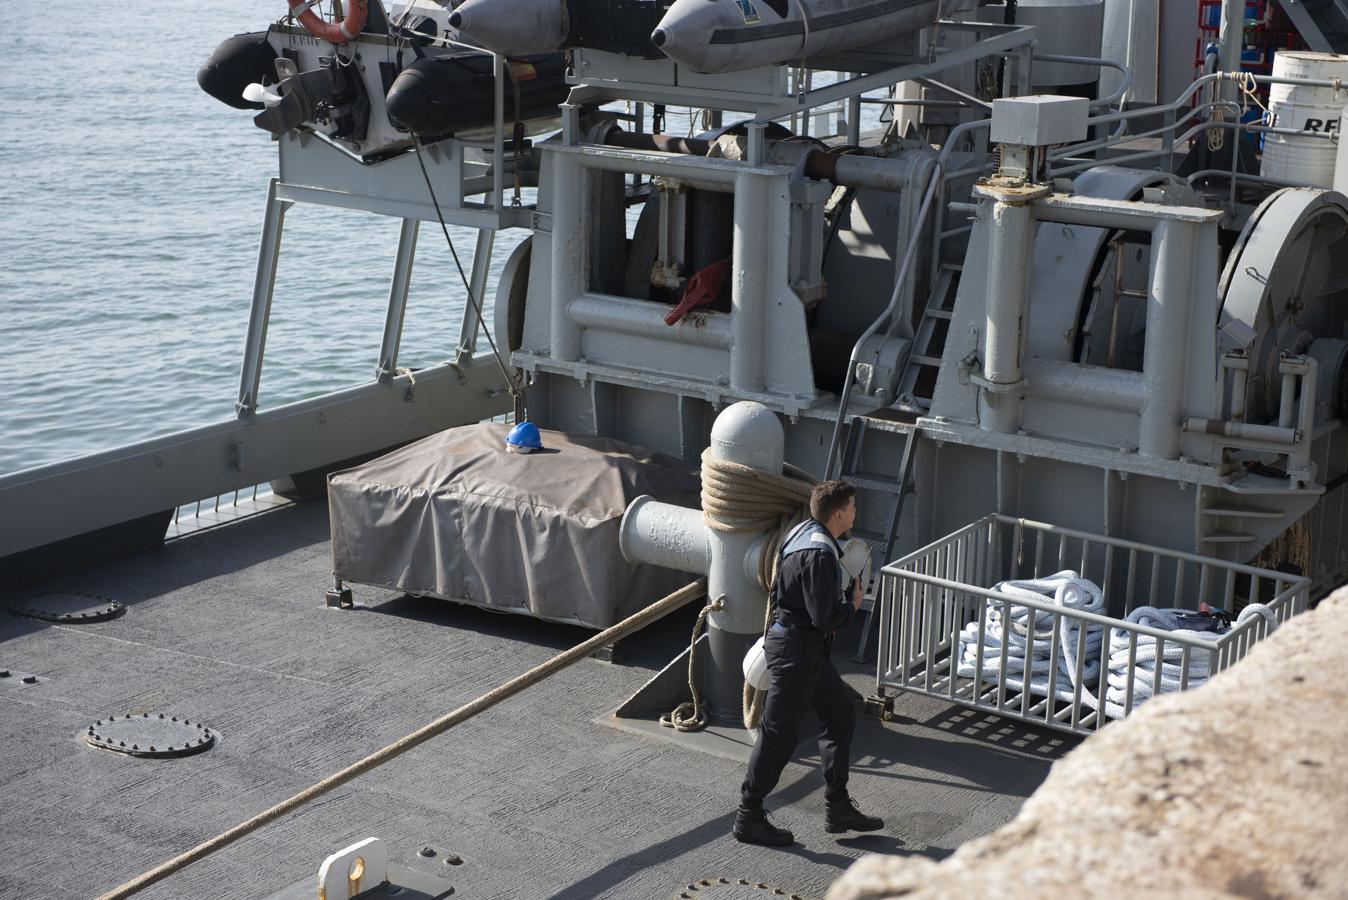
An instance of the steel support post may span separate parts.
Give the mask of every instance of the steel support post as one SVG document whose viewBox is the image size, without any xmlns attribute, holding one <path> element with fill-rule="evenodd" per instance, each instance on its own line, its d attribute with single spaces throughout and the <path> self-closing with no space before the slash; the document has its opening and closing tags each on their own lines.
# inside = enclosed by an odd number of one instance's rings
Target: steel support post
<svg viewBox="0 0 1348 900">
<path fill-rule="evenodd" d="M 504 73 L 503 58 L 500 54 L 492 53 L 492 62 L 494 97 L 494 121 L 492 149 L 494 158 L 492 170 L 493 182 L 491 208 L 499 212 L 503 205 L 505 160 L 504 147 Z"/>
<path fill-rule="evenodd" d="M 979 423 L 984 430 L 1011 433 L 1019 428 L 1021 405 L 1020 391 L 1022 379 L 1021 363 L 1028 312 L 1029 281 L 1035 225 L 1032 209 L 1027 202 L 1009 202 L 997 198 L 990 191 L 983 194 L 983 214 L 990 221 L 984 345 L 982 368 L 983 383 L 979 392 Z"/>
<path fill-rule="evenodd" d="M 393 275 L 390 288 L 389 300 L 376 373 L 377 379 L 382 382 L 389 381 L 395 372 L 402 331 L 419 227 L 419 219 L 402 219 Z"/>
<path fill-rule="evenodd" d="M 563 145 L 574 146 L 580 142 L 580 115 L 582 107 L 581 103 L 574 102 L 569 98 L 567 102 L 558 105 L 561 115 Z M 574 97 L 578 89 L 573 88 L 570 97 Z"/>
<path fill-rule="evenodd" d="M 480 229 L 477 235 L 474 256 L 469 279 L 471 296 L 466 302 L 461 325 L 461 332 L 455 358 L 459 365 L 464 365 L 476 352 L 481 321 L 478 309 L 485 311 L 485 295 L 494 245 L 495 232 L 491 229 Z"/>
<path fill-rule="evenodd" d="M 1219 69 L 1223 72 L 1240 72 L 1242 65 L 1242 55 L 1246 0 L 1223 0 L 1221 12 L 1219 35 Z M 1233 81 L 1223 80 L 1217 84 L 1220 100 L 1233 102 L 1237 100 L 1237 86 Z"/>
<path fill-rule="evenodd" d="M 860 144 L 860 123 L 862 103 L 860 94 L 847 98 L 847 130 L 846 139 L 849 146 L 856 146 Z"/>
<path fill-rule="evenodd" d="M 734 391 L 757 392 L 763 391 L 766 347 L 767 309 L 770 299 L 771 239 L 775 229 L 785 227 L 785 219 L 777 217 L 773 195 L 774 179 L 768 176 L 745 173 L 736 177 L 734 194 L 733 259 L 731 294 L 732 344 L 730 366 L 730 386 Z"/>
<path fill-rule="evenodd" d="M 1199 224 L 1171 219 L 1158 221 L 1153 232 L 1150 279 L 1143 363 L 1144 401 L 1139 422 L 1139 454 L 1172 460 L 1180 456 L 1182 419 L 1184 414 L 1185 390 L 1191 295 L 1194 281 L 1193 264 L 1197 249 Z"/>
<path fill-rule="evenodd" d="M 584 199 L 587 193 L 588 171 L 568 153 L 553 153 L 552 158 L 552 188 L 553 192 L 551 281 L 552 299 L 550 311 L 550 354 L 554 360 L 573 362 L 579 359 L 581 348 L 581 328 L 568 313 L 568 307 L 575 298 L 587 289 L 587 264 L 589 257 L 589 230 L 586 223 Z"/>
<path fill-rule="evenodd" d="M 249 323 L 240 378 L 239 395 L 235 407 L 238 418 L 250 417 L 257 410 L 260 381 L 285 213 L 292 202 L 277 199 L 278 178 L 270 181 L 250 312 Z"/>
<path fill-rule="evenodd" d="M 1004 57 L 1006 62 L 1003 87 L 1003 97 L 1029 96 L 1032 90 L 1031 71 L 1033 53 L 1033 44 L 1024 44 L 1016 47 Z"/>
<path fill-rule="evenodd" d="M 1303 483 L 1310 484 L 1314 477 L 1311 455 L 1315 436 L 1315 412 L 1318 383 L 1318 362 L 1311 355 L 1296 359 L 1285 359 L 1280 365 L 1280 371 L 1291 371 L 1300 375 L 1301 386 L 1296 419 L 1296 439 L 1293 450 L 1288 455 L 1289 476 Z M 1321 480 L 1328 480 L 1322 473 Z"/>
<path fill-rule="evenodd" d="M 752 122 L 747 124 L 747 160 L 751 166 L 763 166 L 766 156 L 766 122 Z"/>
</svg>

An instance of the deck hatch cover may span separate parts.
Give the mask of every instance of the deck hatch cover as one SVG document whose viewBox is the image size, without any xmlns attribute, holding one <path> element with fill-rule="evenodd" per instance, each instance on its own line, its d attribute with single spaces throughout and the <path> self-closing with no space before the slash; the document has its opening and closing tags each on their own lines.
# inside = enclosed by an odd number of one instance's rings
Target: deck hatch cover
<svg viewBox="0 0 1348 900">
<path fill-rule="evenodd" d="M 115 617 L 124 611 L 125 607 L 116 600 L 88 593 L 68 591 L 36 594 L 18 598 L 10 603 L 9 607 L 12 614 L 60 623 L 86 623 L 105 620 Z"/>
<path fill-rule="evenodd" d="M 88 725 L 81 737 L 93 747 L 143 757 L 173 757 L 193 754 L 209 749 L 215 741 L 214 732 L 202 723 L 162 713 L 142 713 L 138 715 L 113 716 Z"/>
</svg>

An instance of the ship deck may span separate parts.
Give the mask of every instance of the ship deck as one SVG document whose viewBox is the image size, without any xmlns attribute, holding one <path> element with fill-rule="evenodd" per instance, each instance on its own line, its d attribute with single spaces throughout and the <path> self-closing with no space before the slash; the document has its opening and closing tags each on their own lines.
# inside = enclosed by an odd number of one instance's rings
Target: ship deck
<svg viewBox="0 0 1348 900">
<path fill-rule="evenodd" d="M 299 504 L 32 586 L 24 591 L 79 590 L 109 596 L 128 606 L 125 615 L 99 624 L 64 625 L 0 614 L 0 668 L 38 674 L 39 683 L 0 685 L 4 751 L 0 756 L 0 896 L 36 899 L 95 895 L 238 823 L 588 636 L 585 630 L 356 586 L 357 610 L 325 608 L 331 568 L 325 503 Z M 686 645 L 695 607 L 629 639 L 619 664 L 588 659 L 145 891 L 144 898 L 267 896 L 314 874 L 325 855 L 369 835 L 386 839 L 394 862 L 441 874 L 461 898 L 666 898 L 704 876 L 765 883 L 817 898 L 862 853 L 940 856 L 1008 821 L 1075 740 L 914 696 L 900 696 L 892 723 L 859 717 L 851 791 L 866 810 L 886 817 L 884 833 L 838 837 L 823 832 L 823 788 L 813 741 L 804 741 L 768 805 L 777 823 L 795 830 L 798 845 L 782 850 L 740 845 L 729 834 L 744 764 L 735 755 L 614 727 L 611 712 Z M 79 738 L 93 721 L 128 712 L 170 713 L 207 723 L 220 737 L 209 752 L 180 758 L 145 759 L 94 749 Z M 856 637 L 842 634 L 834 657 L 853 688 L 871 694 L 875 673 L 845 659 Z M 428 860 L 415 852 L 428 844 L 442 851 Z M 443 864 L 445 850 L 463 858 L 460 866 Z"/>
</svg>

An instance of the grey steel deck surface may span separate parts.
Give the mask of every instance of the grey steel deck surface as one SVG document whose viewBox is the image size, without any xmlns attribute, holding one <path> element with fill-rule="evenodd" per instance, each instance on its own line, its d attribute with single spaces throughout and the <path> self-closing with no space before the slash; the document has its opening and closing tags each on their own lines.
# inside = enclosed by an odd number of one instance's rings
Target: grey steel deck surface
<svg viewBox="0 0 1348 900">
<path fill-rule="evenodd" d="M 289 508 L 29 588 L 93 590 L 126 603 L 126 615 L 97 625 L 56 625 L 0 613 L 0 668 L 40 675 L 38 684 L 0 684 L 0 898 L 69 898 L 95 895 L 260 811 L 584 638 L 583 630 L 356 587 L 359 610 L 330 610 L 321 603 L 331 570 L 324 503 Z M 694 609 L 632 638 L 621 665 L 587 660 L 141 894 L 157 898 L 265 896 L 313 874 L 326 854 L 370 835 L 388 840 L 394 861 L 445 872 L 458 898 L 667 898 L 692 879 L 720 876 L 764 881 L 817 898 L 856 857 L 868 852 L 938 856 L 1008 820 L 1074 740 L 914 697 L 898 699 L 899 722 L 859 719 L 852 793 L 888 822 L 884 834 L 837 838 L 822 831 L 822 785 L 812 741 L 805 741 L 768 806 L 777 822 L 795 830 L 799 845 L 783 851 L 741 846 L 728 835 L 744 766 L 737 760 L 603 724 L 612 710 L 685 645 Z M 171 713 L 206 722 L 220 739 L 205 755 L 163 760 L 134 758 L 89 748 L 77 737 L 94 719 L 138 711 Z M 447 849 L 465 860 L 455 868 L 414 855 L 424 844 Z M 845 662 L 840 648 L 836 655 L 852 686 L 868 694 L 873 674 Z"/>
</svg>

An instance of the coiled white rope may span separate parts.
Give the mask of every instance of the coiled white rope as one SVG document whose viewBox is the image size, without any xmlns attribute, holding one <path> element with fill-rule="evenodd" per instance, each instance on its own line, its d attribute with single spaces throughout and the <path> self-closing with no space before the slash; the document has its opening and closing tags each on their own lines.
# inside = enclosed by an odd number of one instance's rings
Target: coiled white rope
<svg viewBox="0 0 1348 900">
<path fill-rule="evenodd" d="M 1148 606 L 1134 609 L 1124 621 L 1173 633 L 1175 640 L 1166 640 L 1158 660 L 1157 637 L 1111 627 L 1105 679 L 1106 689 L 1103 704 L 1092 688 L 1098 686 L 1103 654 L 1103 626 L 1087 624 L 1073 616 L 1036 611 L 1031 643 L 1030 608 L 986 597 L 984 618 L 982 658 L 978 657 L 979 621 L 965 625 L 958 638 L 957 673 L 965 677 L 978 676 L 982 681 L 1048 697 L 1051 672 L 1056 669 L 1053 694 L 1056 699 L 1080 702 L 1091 709 L 1103 709 L 1108 718 L 1122 718 L 1129 708 L 1129 670 L 1132 657 L 1131 703 L 1133 707 L 1156 694 L 1198 687 L 1214 674 L 1213 653 L 1193 649 L 1192 641 L 1215 642 L 1231 629 L 1202 630 L 1186 627 L 1185 610 L 1167 610 Z M 1066 570 L 1045 578 L 1002 582 L 992 589 L 1007 596 L 1050 602 L 1065 609 L 1104 614 L 1103 590 L 1074 571 Z M 1256 615 L 1265 618 L 1270 632 L 1278 625 L 1276 614 L 1267 605 L 1256 603 L 1244 607 L 1236 621 L 1236 625 Z M 1080 686 L 1076 680 L 1081 628 L 1086 628 Z M 1058 644 L 1055 658 L 1052 645 L 1055 617 L 1058 621 Z M 1027 661 L 1027 647 L 1033 646 Z"/>
<path fill-rule="evenodd" d="M 1051 669 L 1056 666 L 1055 697 L 1072 700 L 1080 629 L 1086 624 L 1072 616 L 1058 616 L 1058 648 L 1055 660 L 1052 645 L 1055 615 L 989 598 L 985 602 L 984 631 L 981 664 L 978 655 L 979 622 L 974 621 L 965 626 L 959 637 L 958 673 L 969 678 L 979 673 L 985 681 L 997 682 L 1003 671 L 1002 647 L 1006 646 L 1004 683 L 1008 688 L 1044 695 L 1048 692 Z M 1048 600 L 1063 608 L 1103 614 L 1104 600 L 1101 588 L 1070 569 L 1044 578 L 1001 582 L 993 590 L 1012 596 L 1039 601 Z M 1085 636 L 1083 679 L 1087 684 L 1099 675 L 1104 627 L 1088 623 Z M 1035 612 L 1031 642 L 1030 612 Z M 1026 659 L 1027 647 L 1032 647 L 1030 658 Z"/>
<path fill-rule="evenodd" d="M 1132 700 L 1134 706 L 1158 693 L 1179 691 L 1182 683 L 1189 690 L 1204 683 L 1213 675 L 1213 652 L 1189 650 L 1187 681 L 1184 677 L 1185 644 L 1178 641 L 1166 641 L 1158 665 L 1156 637 L 1139 633 L 1136 639 Z M 1115 628 L 1111 630 L 1105 711 L 1110 718 L 1121 718 L 1127 709 L 1130 630 Z M 1124 621 L 1171 632 L 1179 639 L 1215 642 L 1231 629 L 1201 630 L 1184 627 L 1184 621 L 1175 610 L 1158 609 L 1150 606 L 1134 609 Z M 1245 607 L 1236 619 L 1237 624 L 1257 615 L 1266 619 L 1270 633 L 1279 624 L 1271 607 L 1256 603 Z"/>
</svg>

